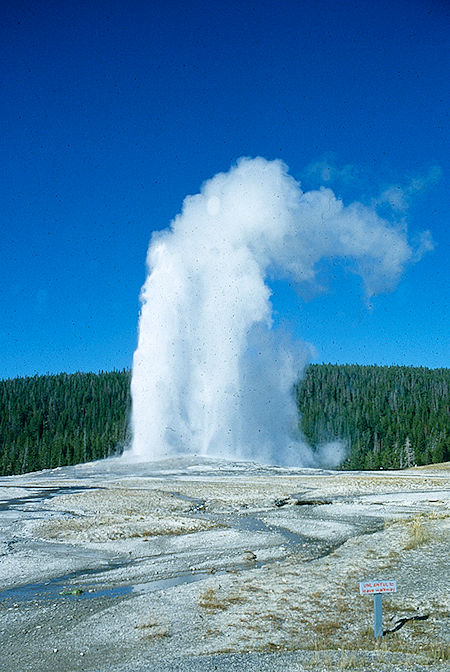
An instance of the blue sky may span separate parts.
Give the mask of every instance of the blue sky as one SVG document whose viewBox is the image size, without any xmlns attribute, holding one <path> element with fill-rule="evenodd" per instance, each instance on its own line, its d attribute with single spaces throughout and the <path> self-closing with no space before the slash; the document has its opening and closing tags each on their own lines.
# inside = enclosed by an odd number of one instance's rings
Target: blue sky
<svg viewBox="0 0 450 672">
<path fill-rule="evenodd" d="M 0 249 L 0 378 L 66 371 L 97 371 L 130 366 L 136 343 L 140 288 L 145 278 L 145 256 L 152 230 L 165 228 L 180 209 L 185 194 L 198 192 L 201 183 L 245 155 L 282 159 L 306 190 L 326 183 L 347 203 L 355 199 L 370 204 L 384 193 L 397 194 L 396 207 L 385 214 L 393 220 L 406 221 L 412 242 L 426 229 L 431 230 L 436 248 L 407 270 L 396 290 L 365 303 L 360 281 L 333 264 L 323 269 L 324 292 L 315 297 L 298 295 L 295 289 L 279 282 L 274 287 L 273 304 L 279 318 L 289 321 L 298 336 L 315 345 L 318 361 L 417 365 L 441 367 L 450 366 L 448 282 L 449 217 L 448 183 L 449 135 L 449 5 L 439 0 L 317 1 L 139 2 L 135 1 L 83 2 L 8 2 L 1 7 L 0 38 L 2 155 Z"/>
</svg>

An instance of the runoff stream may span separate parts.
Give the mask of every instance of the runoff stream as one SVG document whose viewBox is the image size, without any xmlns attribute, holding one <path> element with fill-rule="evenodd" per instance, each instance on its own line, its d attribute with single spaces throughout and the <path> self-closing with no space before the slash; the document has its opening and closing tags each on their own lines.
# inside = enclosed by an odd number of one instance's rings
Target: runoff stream
<svg viewBox="0 0 450 672">
<path fill-rule="evenodd" d="M 189 515 L 213 521 L 221 527 L 234 529 L 240 532 L 256 533 L 267 541 L 266 547 L 278 546 L 281 537 L 283 553 L 275 557 L 258 560 L 257 554 L 247 551 L 250 557 L 245 561 L 225 563 L 216 560 L 208 570 L 192 568 L 184 571 L 162 570 L 157 576 L 143 582 L 111 586 L 102 584 L 108 573 L 114 570 L 130 568 L 146 561 L 155 556 L 150 555 L 134 559 L 124 556 L 106 559 L 100 567 L 80 569 L 42 582 L 33 582 L 0 591 L 0 602 L 6 605 L 43 600 L 111 598 L 122 596 L 135 592 L 154 592 L 206 579 L 212 573 L 223 574 L 227 572 L 258 568 L 292 554 L 301 553 L 303 563 L 328 555 L 350 537 L 373 533 L 383 527 L 383 519 L 363 518 L 357 523 L 352 519 L 353 533 L 332 542 L 322 539 L 316 539 L 292 531 L 283 526 L 264 522 L 264 513 L 257 515 L 250 513 L 210 513 L 206 509 L 204 500 L 191 497 L 172 491 L 172 495 L 190 503 Z M 99 488 L 96 486 L 63 486 L 59 487 L 30 488 L 26 495 L 0 502 L 0 516 L 11 511 L 29 516 L 32 511 L 46 512 L 45 505 L 37 507 L 52 497 Z M 317 520 L 337 520 L 331 517 L 319 517 L 312 509 L 326 502 L 296 501 L 300 515 Z M 11 546 L 18 541 L 13 540 L 7 545 Z M 281 508 L 286 503 L 276 503 Z M 101 583 L 95 581 L 100 576 Z"/>
</svg>

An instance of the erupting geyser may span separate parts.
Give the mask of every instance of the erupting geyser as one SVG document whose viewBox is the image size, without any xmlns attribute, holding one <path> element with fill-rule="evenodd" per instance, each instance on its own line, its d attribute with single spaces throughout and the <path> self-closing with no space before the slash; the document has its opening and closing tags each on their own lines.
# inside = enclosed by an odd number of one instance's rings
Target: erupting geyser
<svg viewBox="0 0 450 672">
<path fill-rule="evenodd" d="M 361 275 L 368 295 L 393 287 L 412 254 L 403 229 L 395 228 L 373 210 L 357 202 L 345 207 L 328 188 L 304 193 L 282 162 L 243 158 L 227 173 L 220 173 L 204 184 L 200 194 L 186 197 L 182 211 L 168 229 L 153 234 L 148 253 L 148 277 L 143 287 L 138 346 L 134 356 L 132 379 L 132 444 L 128 455 L 135 459 L 148 460 L 180 454 L 208 455 L 278 464 L 310 465 L 324 462 L 331 452 L 328 448 L 319 458 L 301 439 L 293 387 L 308 360 L 309 348 L 273 326 L 268 278 L 287 278 L 300 285 L 314 281 L 316 263 L 324 257 L 349 257 L 355 271 Z"/>
</svg>

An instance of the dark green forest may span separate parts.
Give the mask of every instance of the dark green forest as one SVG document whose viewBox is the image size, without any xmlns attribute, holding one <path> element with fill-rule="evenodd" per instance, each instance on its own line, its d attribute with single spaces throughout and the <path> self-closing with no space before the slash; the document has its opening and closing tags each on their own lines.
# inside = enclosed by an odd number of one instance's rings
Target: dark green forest
<svg viewBox="0 0 450 672">
<path fill-rule="evenodd" d="M 342 439 L 347 445 L 348 457 L 340 467 L 350 469 L 404 468 L 410 466 L 442 462 L 450 459 L 450 420 L 449 409 L 450 369 L 432 369 L 394 366 L 390 367 L 322 364 L 309 366 L 304 378 L 297 387 L 298 404 L 301 415 L 301 428 L 309 443 L 314 447 L 334 439 Z"/>
<path fill-rule="evenodd" d="M 295 390 L 301 417 L 300 428 L 313 448 L 330 440 L 341 439 L 348 445 L 348 456 L 341 468 L 353 469 L 402 468 L 416 464 L 434 463 L 448 460 L 450 455 L 449 389 L 450 385 L 450 369 L 436 369 L 323 364 L 310 366 Z M 126 443 L 130 404 L 129 390 L 130 372 L 122 371 L 49 375 L 0 381 L 0 475 L 15 474 L 98 459 L 120 453 Z"/>
<path fill-rule="evenodd" d="M 44 468 L 73 464 L 103 458 L 120 452 L 125 444 L 129 412 L 129 395 L 130 375 L 126 370 L 103 373 L 81 373 L 37 376 L 0 381 L 0 475 L 23 473 Z"/>
</svg>

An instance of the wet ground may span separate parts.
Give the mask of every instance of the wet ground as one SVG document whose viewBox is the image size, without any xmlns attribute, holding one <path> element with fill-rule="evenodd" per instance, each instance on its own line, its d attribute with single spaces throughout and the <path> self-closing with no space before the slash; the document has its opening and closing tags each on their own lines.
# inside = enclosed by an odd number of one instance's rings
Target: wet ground
<svg viewBox="0 0 450 672">
<path fill-rule="evenodd" d="M 298 641 L 299 625 L 288 627 L 289 619 L 300 617 L 304 605 L 307 612 L 300 629 L 306 627 L 310 612 L 322 613 L 338 596 L 339 582 L 333 584 L 329 599 L 320 596 L 330 569 L 356 585 L 381 566 L 399 573 L 396 563 L 403 558 L 412 519 L 421 515 L 434 529 L 446 524 L 448 470 L 364 474 L 302 469 L 297 470 L 192 458 L 132 466 L 116 460 L 0 479 L 0 640 L 6 672 L 33 670 L 78 670 L 179 669 L 184 659 L 187 671 L 199 655 L 205 666 L 209 656 L 244 655 L 241 666 L 273 648 L 283 651 L 303 650 L 305 665 L 312 656 Z M 438 535 L 416 552 L 429 553 L 435 560 L 435 575 L 441 582 L 442 540 Z M 321 638 L 335 651 L 328 636 Z M 259 622 L 253 630 L 252 619 Z"/>
</svg>

